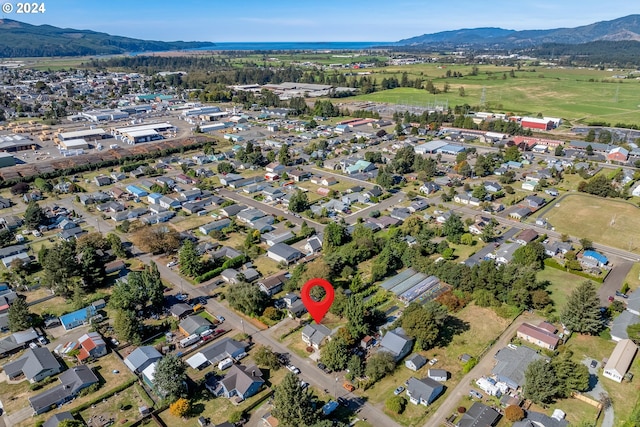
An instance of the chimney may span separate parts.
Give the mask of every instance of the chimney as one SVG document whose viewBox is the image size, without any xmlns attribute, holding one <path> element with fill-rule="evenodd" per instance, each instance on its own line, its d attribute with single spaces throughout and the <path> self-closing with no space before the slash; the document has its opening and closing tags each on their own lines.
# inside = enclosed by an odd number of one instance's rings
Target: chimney
<svg viewBox="0 0 640 427">
<path fill-rule="evenodd" d="M 256 371 L 254 370 L 256 369 L 252 370 L 252 376 L 255 377 L 256 375 Z"/>
</svg>

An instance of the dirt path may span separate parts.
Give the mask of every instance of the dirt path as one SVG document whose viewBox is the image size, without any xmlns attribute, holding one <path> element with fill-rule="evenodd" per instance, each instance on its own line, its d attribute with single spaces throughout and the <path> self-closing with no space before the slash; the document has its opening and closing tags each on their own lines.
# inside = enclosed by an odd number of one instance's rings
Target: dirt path
<svg viewBox="0 0 640 427">
<path fill-rule="evenodd" d="M 459 383 L 453 389 L 444 402 L 429 419 L 424 425 L 424 427 L 437 427 L 442 425 L 447 417 L 454 413 L 461 399 L 469 393 L 471 381 L 489 373 L 494 365 L 494 356 L 497 351 L 507 345 L 519 326 L 525 322 L 531 322 L 542 320 L 533 314 L 525 312 L 516 319 L 500 336 L 494 345 L 487 351 L 485 355 L 471 371 L 461 379 Z"/>
</svg>

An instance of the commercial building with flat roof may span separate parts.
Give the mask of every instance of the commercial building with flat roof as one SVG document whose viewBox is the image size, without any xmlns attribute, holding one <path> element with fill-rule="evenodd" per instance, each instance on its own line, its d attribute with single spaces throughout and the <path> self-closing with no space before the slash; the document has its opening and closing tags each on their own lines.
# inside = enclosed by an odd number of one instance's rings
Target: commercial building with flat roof
<svg viewBox="0 0 640 427">
<path fill-rule="evenodd" d="M 66 132 L 62 132 L 58 134 L 59 141 L 64 141 L 77 139 L 94 140 L 104 139 L 109 137 L 106 131 L 102 128 L 96 128 L 92 129 L 87 129 L 76 131 Z"/>
</svg>

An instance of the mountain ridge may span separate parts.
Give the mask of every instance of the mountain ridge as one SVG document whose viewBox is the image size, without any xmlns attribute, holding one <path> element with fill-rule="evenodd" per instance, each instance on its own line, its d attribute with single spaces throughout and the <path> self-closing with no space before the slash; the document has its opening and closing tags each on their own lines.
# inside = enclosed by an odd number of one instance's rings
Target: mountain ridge
<svg viewBox="0 0 640 427">
<path fill-rule="evenodd" d="M 88 30 L 80 30 L 68 28 L 61 28 L 46 24 L 40 25 L 33 25 L 5 18 L 0 20 L 0 57 L 78 56 L 120 54 L 130 52 L 147 52 L 198 48 L 215 45 L 211 42 L 191 41 L 179 41 L 169 42 L 137 39 Z"/>
<path fill-rule="evenodd" d="M 640 14 L 635 14 L 607 21 L 601 21 L 586 25 L 569 28 L 559 28 L 543 30 L 511 30 L 495 27 L 468 28 L 421 35 L 401 40 L 396 43 L 413 46 L 441 44 L 455 46 L 473 45 L 482 46 L 523 47 L 537 46 L 546 43 L 578 44 L 604 40 L 615 41 L 640 40 Z"/>
</svg>

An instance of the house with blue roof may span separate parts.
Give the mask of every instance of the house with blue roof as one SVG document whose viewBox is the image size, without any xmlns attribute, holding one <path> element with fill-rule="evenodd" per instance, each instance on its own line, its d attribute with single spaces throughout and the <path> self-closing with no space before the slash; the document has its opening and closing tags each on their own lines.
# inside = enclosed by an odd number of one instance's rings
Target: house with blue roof
<svg viewBox="0 0 640 427">
<path fill-rule="evenodd" d="M 153 204 L 159 204 L 159 200 L 163 197 L 161 194 L 157 193 L 152 193 L 148 195 L 147 198 L 148 203 Z"/>
<path fill-rule="evenodd" d="M 350 175 L 358 173 L 370 172 L 376 169 L 376 167 L 373 163 L 363 160 L 359 160 L 352 165 L 346 167 L 345 172 Z"/>
<path fill-rule="evenodd" d="M 586 250 L 583 255 L 582 262 L 590 266 L 605 267 L 608 263 L 608 258 L 604 255 L 598 252 L 591 250 Z"/>
<path fill-rule="evenodd" d="M 86 307 L 59 317 L 59 319 L 65 330 L 69 330 L 83 325 L 88 323 L 90 317 L 96 316 L 96 308 L 92 305 Z"/>
<path fill-rule="evenodd" d="M 141 188 L 135 185 L 127 185 L 125 189 L 127 192 L 137 197 L 143 197 L 148 195 L 148 192 Z"/>
</svg>

